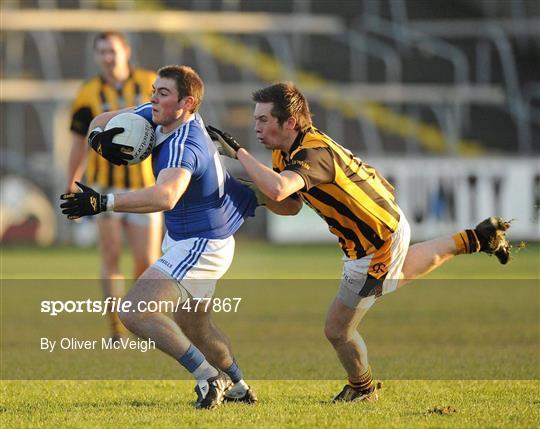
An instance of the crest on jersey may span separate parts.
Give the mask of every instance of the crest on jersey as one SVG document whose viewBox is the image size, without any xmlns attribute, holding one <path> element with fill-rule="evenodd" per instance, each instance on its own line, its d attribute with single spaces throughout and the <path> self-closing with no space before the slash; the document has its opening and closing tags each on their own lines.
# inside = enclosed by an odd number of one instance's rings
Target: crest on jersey
<svg viewBox="0 0 540 429">
<path fill-rule="evenodd" d="M 381 263 L 377 263 L 372 266 L 372 271 L 375 273 L 381 273 L 385 271 L 386 270 L 386 266 L 384 263 L 380 262 Z"/>
</svg>

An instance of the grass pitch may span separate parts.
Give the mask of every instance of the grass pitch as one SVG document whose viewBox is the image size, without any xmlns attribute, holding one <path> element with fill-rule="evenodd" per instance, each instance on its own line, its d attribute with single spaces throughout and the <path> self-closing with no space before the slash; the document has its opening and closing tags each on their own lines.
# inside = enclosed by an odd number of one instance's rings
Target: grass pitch
<svg viewBox="0 0 540 429">
<path fill-rule="evenodd" d="M 216 315 L 230 338 L 247 377 L 261 400 L 256 406 L 226 404 L 213 412 L 193 410 L 193 381 L 173 379 L 185 377 L 175 362 L 156 351 L 151 354 L 112 353 L 99 359 L 114 367 L 132 367 L 134 375 L 151 376 L 158 367 L 163 380 L 5 380 L 16 377 L 16 367 L 35 366 L 36 373 L 47 373 L 43 355 L 30 340 L 29 326 L 45 327 L 33 309 L 31 289 L 10 290 L 5 284 L 25 284 L 21 279 L 95 279 L 99 260 L 94 250 L 66 248 L 3 248 L 2 253 L 2 379 L 0 413 L 0 427 L 105 427 L 121 425 L 139 427 L 357 427 L 538 427 L 540 416 L 540 328 L 539 311 L 540 247 L 528 246 L 506 268 L 483 254 L 456 258 L 425 281 L 409 285 L 381 300 L 368 314 L 362 326 L 375 376 L 384 381 L 380 399 L 376 404 L 332 404 L 328 401 L 344 386 L 343 373 L 322 332 L 324 313 L 337 285 L 341 267 L 339 251 L 336 246 L 270 246 L 263 243 L 239 242 L 233 266 L 227 276 L 255 286 L 245 290 L 245 305 L 236 317 Z M 65 374 L 89 372 L 96 361 L 88 354 L 66 354 L 61 367 Z M 89 318 L 80 332 L 105 335 L 106 323 Z M 228 281 L 218 293 L 235 294 L 235 280 Z M 254 282 L 257 278 L 284 279 L 274 284 Z M 68 335 L 61 322 L 51 332 Z M 129 257 L 122 264 L 129 271 Z M 291 279 L 314 279 L 290 283 Z"/>
<path fill-rule="evenodd" d="M 381 399 L 376 403 L 330 404 L 331 393 L 339 391 L 343 383 L 336 381 L 258 381 L 253 383 L 261 397 L 257 405 L 226 404 L 213 411 L 195 410 L 192 405 L 192 381 L 83 381 L 35 381 L 30 382 L 3 382 L 2 427 L 176 427 L 211 428 L 221 427 L 292 428 L 332 427 L 337 428 L 380 427 L 414 428 L 516 427 L 527 428 L 537 427 L 540 417 L 538 397 L 538 384 L 531 381 L 389 381 L 383 387 Z M 433 410 L 452 408 L 448 415 Z"/>
</svg>

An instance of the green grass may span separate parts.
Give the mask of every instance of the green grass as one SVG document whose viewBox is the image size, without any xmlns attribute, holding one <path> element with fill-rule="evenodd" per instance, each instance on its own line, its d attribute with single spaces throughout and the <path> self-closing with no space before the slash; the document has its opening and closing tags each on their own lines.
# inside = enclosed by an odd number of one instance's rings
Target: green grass
<svg viewBox="0 0 540 429">
<path fill-rule="evenodd" d="M 264 242 L 250 242 L 237 240 L 235 260 L 225 277 L 233 279 L 274 278 L 285 278 L 339 279 L 341 272 L 341 258 L 342 254 L 337 245 L 269 245 Z M 98 278 L 99 257 L 95 249 L 60 247 L 49 249 L 22 246 L 18 247 L 3 247 L 0 263 L 0 271 L 2 278 L 58 278 L 62 279 L 85 278 Z M 470 279 L 487 278 L 540 279 L 540 245 L 532 244 L 515 254 L 508 266 L 500 266 L 494 258 L 481 254 L 455 258 L 449 263 L 433 273 L 430 278 L 466 278 Z M 129 276 L 132 267 L 129 255 L 125 252 L 122 259 L 122 269 Z"/>
<path fill-rule="evenodd" d="M 325 311 L 336 290 L 341 267 L 339 250 L 334 246 L 270 246 L 261 242 L 238 242 L 235 260 L 226 278 L 232 279 L 218 284 L 218 297 L 242 296 L 238 314 L 216 314 L 217 323 L 230 335 L 237 357 L 261 401 L 255 407 L 228 404 L 213 412 L 193 410 L 193 384 L 173 360 L 157 352 L 55 352 L 54 359 L 38 349 L 39 336 L 97 338 L 106 333 L 106 324 L 102 317 L 89 314 L 65 315 L 54 319 L 38 312 L 41 299 L 99 298 L 98 280 L 68 280 L 97 278 L 98 257 L 94 249 L 9 247 L 2 249 L 2 379 L 1 393 L 0 427 L 106 427 L 119 425 L 141 427 L 359 427 L 538 427 L 540 416 L 540 315 L 539 274 L 540 247 L 533 245 L 520 252 L 508 266 L 501 267 L 494 258 L 478 255 L 456 258 L 424 281 L 419 281 L 381 299 L 368 314 L 361 329 L 370 350 L 371 363 L 375 376 L 384 381 L 380 400 L 374 404 L 329 404 L 329 399 L 343 387 L 343 373 L 322 332 Z M 457 412 L 446 415 L 431 412 L 435 407 L 452 406 Z M 22 381 L 17 378 L 49 378 L 45 380 Z M 123 268 L 130 270 L 129 258 L 123 259 Z M 66 381 L 60 379 L 86 378 L 90 380 Z"/>
<path fill-rule="evenodd" d="M 86 381 L 82 382 L 64 381 L 35 381 L 30 383 L 8 382 L 3 383 L 2 427 L 181 427 L 204 428 L 227 427 L 250 427 L 265 428 L 288 427 L 300 428 L 323 427 L 347 428 L 360 427 L 438 427 L 458 428 L 473 427 L 528 428 L 537 427 L 540 416 L 538 396 L 538 383 L 527 381 L 502 382 L 498 381 L 411 381 L 389 382 L 383 387 L 381 399 L 376 403 L 330 404 L 331 392 L 337 392 L 343 385 L 339 381 L 281 381 L 277 382 L 261 381 L 253 383 L 261 399 L 258 405 L 226 404 L 214 411 L 199 411 L 192 408 L 192 383 L 184 381 Z M 434 408 L 450 406 L 457 411 L 447 415 L 428 412 Z"/>
</svg>

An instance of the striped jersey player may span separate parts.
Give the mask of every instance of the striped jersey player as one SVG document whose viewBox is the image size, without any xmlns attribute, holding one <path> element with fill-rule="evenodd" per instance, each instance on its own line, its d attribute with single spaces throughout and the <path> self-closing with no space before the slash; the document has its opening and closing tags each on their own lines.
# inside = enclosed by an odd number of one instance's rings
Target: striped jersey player
<svg viewBox="0 0 540 429">
<path fill-rule="evenodd" d="M 228 134 L 211 127 L 211 136 L 222 154 L 238 159 L 256 186 L 266 197 L 265 206 L 277 214 L 286 215 L 297 214 L 305 202 L 328 224 L 329 229 L 337 238 L 344 253 L 342 278 L 336 295 L 328 310 L 324 333 L 335 349 L 339 359 L 347 373 L 348 382 L 334 400 L 339 401 L 371 401 L 377 399 L 377 384 L 373 382 L 365 343 L 357 329 L 366 313 L 379 297 L 414 279 L 426 274 L 457 255 L 482 251 L 496 256 L 502 264 L 508 262 L 510 246 L 504 234 L 510 224 L 497 217 L 488 218 L 473 229 L 466 229 L 452 236 L 443 237 L 409 246 L 410 230 L 407 220 L 395 200 L 393 187 L 377 170 L 356 157 L 348 150 L 314 127 L 306 98 L 292 83 L 276 83 L 253 93 L 255 130 L 259 142 L 274 153 L 272 169 L 262 164 Z"/>
</svg>

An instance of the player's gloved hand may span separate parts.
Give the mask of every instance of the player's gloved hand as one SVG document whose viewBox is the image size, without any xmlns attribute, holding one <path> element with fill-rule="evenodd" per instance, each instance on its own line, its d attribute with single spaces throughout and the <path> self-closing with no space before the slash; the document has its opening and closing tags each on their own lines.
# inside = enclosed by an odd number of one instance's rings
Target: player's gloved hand
<svg viewBox="0 0 540 429">
<path fill-rule="evenodd" d="M 231 158 L 236 159 L 237 157 L 237 152 L 241 147 L 240 145 L 231 135 L 212 126 L 208 125 L 206 129 L 211 138 L 215 144 L 220 154 Z"/>
<path fill-rule="evenodd" d="M 89 146 L 105 159 L 116 165 L 126 165 L 128 160 L 132 160 L 134 156 L 130 155 L 133 149 L 131 147 L 114 143 L 112 141 L 115 135 L 124 132 L 124 128 L 119 127 L 115 127 L 104 131 L 100 128 L 96 128 L 92 130 L 88 138 L 88 142 Z"/>
<path fill-rule="evenodd" d="M 243 185 L 246 186 L 252 190 L 255 194 L 257 202 L 257 206 L 266 206 L 267 204 L 267 198 L 268 198 L 252 181 L 239 178 L 235 179 Z"/>
<path fill-rule="evenodd" d="M 67 215 L 67 218 L 71 220 L 77 219 L 84 216 L 89 216 L 98 214 L 107 210 L 107 195 L 102 195 L 91 188 L 79 182 L 75 182 L 82 192 L 73 192 L 60 195 L 60 199 L 65 201 L 60 206 L 63 214 Z"/>
</svg>

